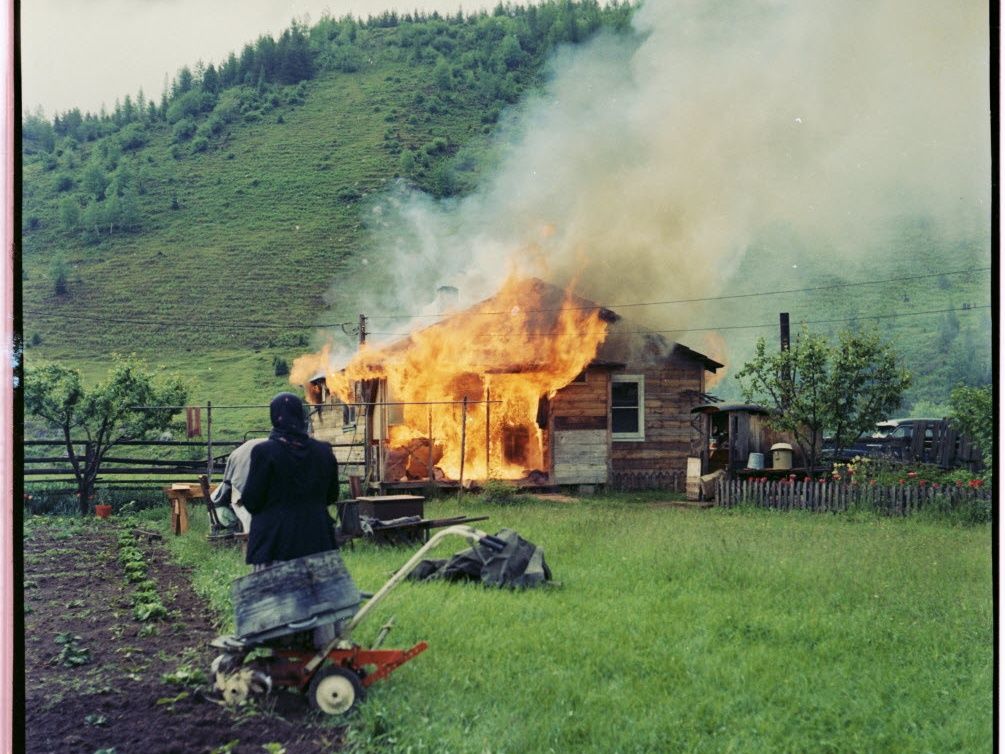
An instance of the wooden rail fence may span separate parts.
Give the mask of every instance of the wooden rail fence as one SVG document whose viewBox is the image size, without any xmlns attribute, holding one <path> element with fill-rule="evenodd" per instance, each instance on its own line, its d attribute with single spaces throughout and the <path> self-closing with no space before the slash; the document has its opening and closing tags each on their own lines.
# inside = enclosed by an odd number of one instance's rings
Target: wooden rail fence
<svg viewBox="0 0 1005 754">
<path fill-rule="evenodd" d="M 125 441 L 117 443 L 112 453 L 103 459 L 97 483 L 104 485 L 126 483 L 134 484 L 137 477 L 146 478 L 159 484 L 168 479 L 185 478 L 202 474 L 222 474 L 231 451 L 245 440 L 228 441 L 214 440 L 211 446 L 206 442 L 151 440 L 147 441 Z M 22 472 L 26 483 L 49 482 L 75 478 L 63 440 L 24 440 L 24 447 L 54 448 L 51 452 L 44 455 L 24 455 Z M 145 452 L 155 448 L 161 450 L 165 448 L 187 449 L 192 453 L 199 447 L 203 452 L 200 458 L 169 459 L 149 457 Z M 87 440 L 73 441 L 75 454 L 83 460 L 92 454 L 91 445 Z M 340 466 L 356 466 L 363 462 L 340 461 Z M 361 443 L 349 444 L 332 444 L 336 447 L 351 447 Z"/>
<path fill-rule="evenodd" d="M 856 506 L 876 509 L 892 515 L 908 515 L 929 506 L 937 505 L 955 509 L 965 504 L 981 501 L 991 503 L 993 492 L 990 488 L 950 485 L 936 486 L 860 484 L 826 481 L 763 481 L 748 479 L 721 479 L 716 482 L 715 505 L 722 507 L 731 507 L 742 504 L 781 510 L 807 510 L 823 512 L 840 512 Z"/>
</svg>

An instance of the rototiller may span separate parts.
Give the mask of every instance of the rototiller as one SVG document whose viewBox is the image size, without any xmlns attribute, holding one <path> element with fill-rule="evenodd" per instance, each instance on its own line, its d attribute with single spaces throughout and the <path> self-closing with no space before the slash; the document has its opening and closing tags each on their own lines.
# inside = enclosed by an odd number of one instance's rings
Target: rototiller
<svg viewBox="0 0 1005 754">
<path fill-rule="evenodd" d="M 347 715 L 365 696 L 367 688 L 428 648 L 424 640 L 405 650 L 380 648 L 392 625 L 390 621 L 380 628 L 373 646 L 365 649 L 351 640 L 352 632 L 385 597 L 419 565 L 425 555 L 445 537 L 456 535 L 497 552 L 505 546 L 501 540 L 469 526 L 455 525 L 434 534 L 374 595 L 365 595 L 358 590 L 336 550 L 285 562 L 235 580 L 232 588 L 237 634 L 217 637 L 210 645 L 222 651 L 211 664 L 216 686 L 226 704 L 238 704 L 253 694 L 267 692 L 273 687 L 296 688 L 306 692 L 313 707 L 331 715 Z M 333 624 L 335 636 L 321 649 L 313 648 L 312 629 Z"/>
</svg>

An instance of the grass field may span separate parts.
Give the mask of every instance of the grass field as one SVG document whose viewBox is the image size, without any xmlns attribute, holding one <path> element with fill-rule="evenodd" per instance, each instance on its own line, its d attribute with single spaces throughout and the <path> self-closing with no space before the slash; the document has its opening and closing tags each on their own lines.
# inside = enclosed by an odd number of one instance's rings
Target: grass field
<svg viewBox="0 0 1005 754">
<path fill-rule="evenodd" d="M 644 498 L 591 498 L 574 503 L 532 501 L 503 507 L 471 499 L 430 504 L 427 516 L 465 512 L 492 516 L 482 526 L 490 532 L 508 526 L 543 547 L 559 587 L 526 592 L 494 591 L 477 586 L 439 583 L 403 584 L 361 628 L 355 639 L 366 644 L 389 614 L 397 617 L 388 647 L 429 640 L 429 650 L 373 689 L 349 736 L 358 751 L 467 752 L 974 752 L 992 749 L 993 618 L 990 527 L 958 528 L 932 521 L 746 511 L 685 511 Z M 230 627 L 229 581 L 248 571 L 235 548 L 211 548 L 202 536 L 203 516 L 194 516 L 197 529 L 168 543 L 179 558 L 195 567 L 194 585 Z M 343 554 L 360 588 L 375 591 L 411 552 L 362 544 Z M 441 545 L 443 558 L 464 546 L 458 539 Z M 160 509 L 141 514 L 167 527 Z"/>
</svg>

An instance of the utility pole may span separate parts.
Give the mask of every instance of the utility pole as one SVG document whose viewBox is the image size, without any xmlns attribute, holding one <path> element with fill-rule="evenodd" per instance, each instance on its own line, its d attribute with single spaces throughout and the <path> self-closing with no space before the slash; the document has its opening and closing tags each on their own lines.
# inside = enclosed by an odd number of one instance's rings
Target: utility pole
<svg viewBox="0 0 1005 754">
<path fill-rule="evenodd" d="M 359 344 L 361 345 L 365 344 L 366 340 L 366 317 L 364 314 L 360 314 L 359 319 Z"/>
<path fill-rule="evenodd" d="M 790 336 L 789 313 L 783 312 L 779 314 L 780 334 L 780 348 L 782 353 L 790 351 Z M 792 375 L 788 364 L 787 363 L 782 366 L 782 374 L 780 375 L 782 383 L 782 389 L 781 393 L 783 410 L 787 409 L 789 401 L 792 386 L 791 383 Z"/>
</svg>

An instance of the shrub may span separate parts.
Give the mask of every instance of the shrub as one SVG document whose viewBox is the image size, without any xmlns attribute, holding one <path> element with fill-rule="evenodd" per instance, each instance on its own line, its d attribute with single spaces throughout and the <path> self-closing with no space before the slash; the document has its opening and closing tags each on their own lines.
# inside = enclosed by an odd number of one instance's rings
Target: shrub
<svg viewBox="0 0 1005 754">
<path fill-rule="evenodd" d="M 482 489 L 482 498 L 485 503 L 497 505 L 513 505 L 524 501 L 525 499 L 514 485 L 504 482 L 496 480 L 489 480 L 484 485 Z"/>
<path fill-rule="evenodd" d="M 198 153 L 207 151 L 209 144 L 208 140 L 204 137 L 199 136 L 192 141 L 191 149 L 193 153 Z"/>
<path fill-rule="evenodd" d="M 289 375 L 289 366 L 286 360 L 279 357 L 274 357 L 273 362 L 274 373 L 277 377 Z"/>
<path fill-rule="evenodd" d="M 73 177 L 67 173 L 61 173 L 56 178 L 56 182 L 55 187 L 57 192 L 65 192 L 71 190 L 75 184 Z"/>
<path fill-rule="evenodd" d="M 177 122 L 172 131 L 173 140 L 177 143 L 186 141 L 192 138 L 196 131 L 196 123 L 192 120 L 187 118 Z"/>
<path fill-rule="evenodd" d="M 144 126 L 139 123 L 131 123 L 121 130 L 119 137 L 119 141 L 122 149 L 129 151 L 139 149 L 148 143 L 148 136 Z"/>
</svg>

